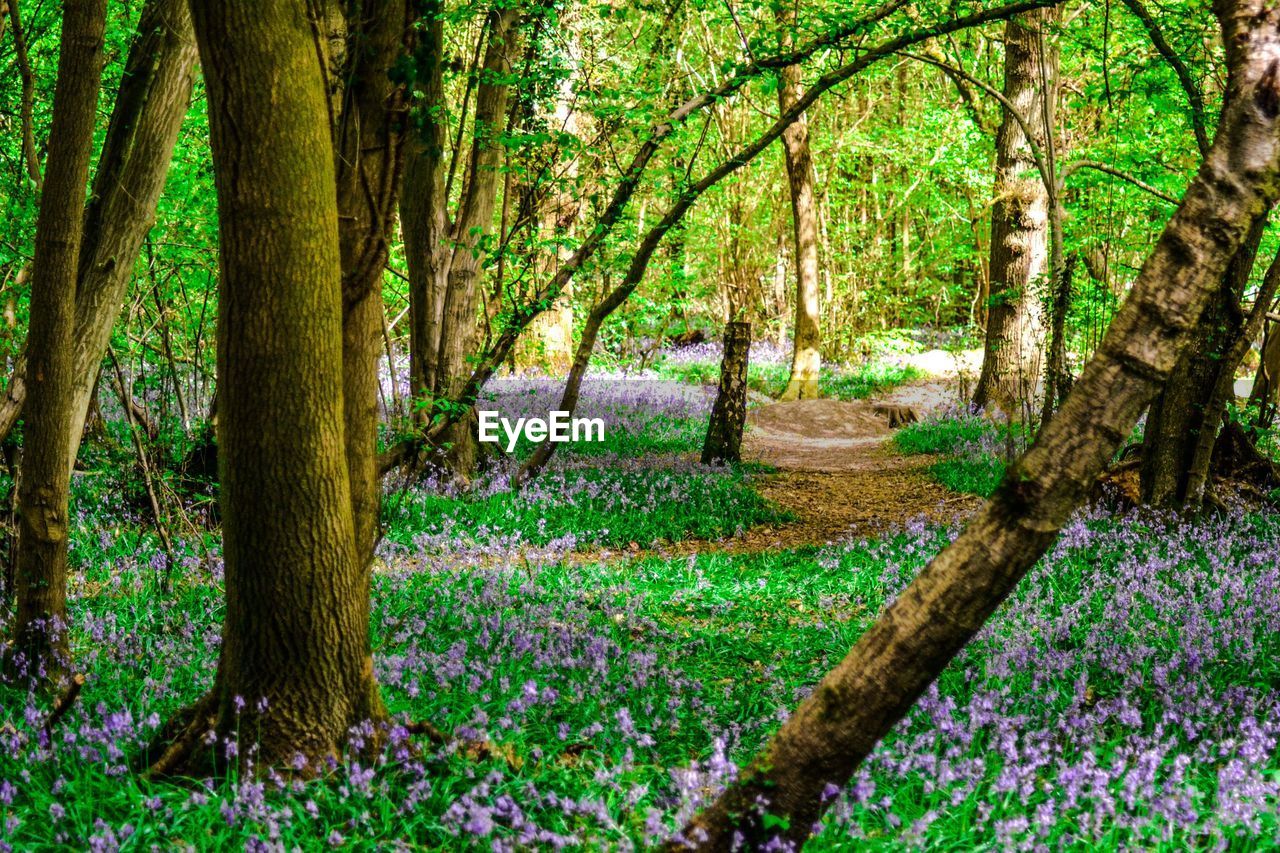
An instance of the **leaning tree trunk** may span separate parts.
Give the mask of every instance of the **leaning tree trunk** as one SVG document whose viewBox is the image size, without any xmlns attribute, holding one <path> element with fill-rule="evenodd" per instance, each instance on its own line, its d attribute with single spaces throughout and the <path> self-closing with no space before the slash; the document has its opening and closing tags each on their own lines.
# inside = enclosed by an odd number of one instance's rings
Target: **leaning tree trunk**
<svg viewBox="0 0 1280 853">
<path fill-rule="evenodd" d="M 811 835 L 835 789 L 846 785 L 853 772 L 980 628 L 1054 539 L 1173 368 L 1191 338 L 1200 315 L 1251 227 L 1280 196 L 1280 73 L 1274 59 L 1280 49 L 1280 8 L 1266 0 L 1219 1 L 1231 82 L 1217 140 L 1141 272 L 1101 346 L 1061 408 L 968 528 L 926 567 L 787 720 L 759 755 L 709 808 L 697 815 L 667 849 L 760 849 L 775 836 L 800 845 Z"/>
<path fill-rule="evenodd" d="M 1048 270 L 1049 196 L 1020 123 L 1005 110 L 996 141 L 996 172 L 990 246 L 990 290 L 983 363 L 973 398 L 975 407 L 997 407 L 1013 418 L 1033 413 L 1045 330 L 1042 282 Z M 1057 91 L 1045 92 L 1041 81 L 1057 81 L 1057 50 L 1043 34 L 1043 28 L 1058 20 L 1057 8 L 1031 11 L 1006 22 L 1003 94 L 1025 119 L 1041 145 L 1047 136 L 1045 98 L 1057 99 Z"/>
<path fill-rule="evenodd" d="M 67 452 L 69 466 L 74 463 L 101 364 L 145 235 L 152 226 L 180 127 L 188 109 L 195 72 L 196 47 L 186 0 L 150 0 L 141 12 L 135 40 L 131 46 L 95 175 L 85 218 L 75 291 L 75 330 L 73 336 L 73 416 Z M 26 355 L 20 357 L 0 404 L 0 435 L 7 435 L 20 417 L 28 390 Z"/>
<path fill-rule="evenodd" d="M 1191 347 L 1184 353 L 1161 392 L 1151 404 L 1144 432 L 1141 464 L 1139 469 L 1142 500 L 1148 505 L 1170 509 L 1195 509 L 1200 497 L 1192 498 L 1190 486 L 1197 447 L 1201 442 L 1203 431 L 1210 431 L 1209 442 L 1216 438 L 1222 413 L 1210 405 L 1221 374 L 1233 374 L 1239 362 L 1225 365 L 1224 360 L 1242 322 L 1239 304 L 1249 280 L 1265 226 L 1265 218 L 1254 226 L 1228 267 L 1220 286 L 1202 315 Z"/>
<path fill-rule="evenodd" d="M 254 3 L 194 0 L 192 10 L 207 85 L 219 215 L 220 292 L 218 366 L 218 443 L 224 543 L 226 610 L 220 659 L 212 692 L 170 722 L 162 736 L 168 747 L 153 766 L 154 773 L 203 772 L 211 750 L 199 745 L 209 729 L 229 740 L 244 731 L 256 740 L 258 767 L 305 759 L 311 772 L 323 772 L 326 760 L 339 754 L 350 726 L 383 713 L 369 651 L 368 603 L 364 568 L 356 553 L 344 440 L 341 268 L 334 159 L 325 76 L 307 5 L 300 0 L 260 0 Z"/>
<path fill-rule="evenodd" d="M 819 398 L 820 349 L 817 209 L 814 190 L 814 176 L 806 117 L 802 116 L 782 133 L 782 142 L 793 216 L 793 235 L 795 247 L 796 291 L 792 362 L 789 381 L 782 395 L 783 400 Z M 780 110 L 784 113 L 795 105 L 802 95 L 800 65 L 792 65 L 780 70 L 778 96 Z M 790 50 L 794 44 L 795 8 L 789 6 L 780 9 L 777 18 L 783 34 L 782 50 Z"/>
<path fill-rule="evenodd" d="M 1214 460 L 1224 458 L 1217 448 L 1222 426 L 1228 421 L 1227 408 L 1235 402 L 1235 374 L 1245 355 L 1260 333 L 1267 312 L 1280 286 L 1280 255 L 1276 255 L 1268 267 L 1249 313 L 1236 324 L 1233 338 L 1229 340 L 1220 360 L 1215 380 L 1204 406 L 1199 439 L 1193 451 L 1186 487 L 1186 505 L 1199 507 L 1207 498 L 1214 499 L 1207 491 Z M 1247 434 L 1238 427 L 1233 431 L 1234 437 L 1248 442 Z M 1259 455 L 1254 448 L 1253 456 Z"/>
<path fill-rule="evenodd" d="M 35 677 L 54 679 L 67 663 L 66 602 L 68 543 L 68 508 L 70 469 L 65 460 L 72 417 L 72 338 L 74 326 L 76 273 L 81 241 L 88 171 L 103 61 L 106 0 L 68 0 L 64 4 L 59 60 L 45 177 L 36 228 L 29 326 L 30 384 L 22 465 L 18 480 L 18 546 L 15 579 L 17 606 L 13 663 Z"/>
<path fill-rule="evenodd" d="M 750 343 L 750 323 L 731 321 L 725 325 L 720 382 L 710 417 L 701 457 L 702 464 L 723 463 L 737 463 L 741 461 L 741 443 L 746 420 L 748 363 Z"/>
</svg>

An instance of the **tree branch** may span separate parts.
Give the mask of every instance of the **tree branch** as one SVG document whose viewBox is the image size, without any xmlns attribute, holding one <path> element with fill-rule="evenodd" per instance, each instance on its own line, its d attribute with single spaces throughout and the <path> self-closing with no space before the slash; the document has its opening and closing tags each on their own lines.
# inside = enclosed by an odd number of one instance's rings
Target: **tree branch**
<svg viewBox="0 0 1280 853">
<path fill-rule="evenodd" d="M 399 442 L 379 459 L 384 474 L 416 455 L 421 448 L 437 443 L 448 428 L 468 413 L 478 393 L 505 360 L 522 330 L 549 306 L 587 260 L 594 255 L 623 214 L 649 163 L 666 138 L 692 114 L 724 99 L 767 71 L 797 64 L 823 48 L 832 46 L 855 34 L 902 4 L 892 0 L 869 17 L 844 25 L 794 51 L 778 54 L 748 63 L 716 87 L 686 100 L 655 125 L 628 165 L 604 212 L 581 244 L 560 267 L 555 276 L 523 305 L 516 306 L 504 329 L 484 355 L 469 380 L 424 434 Z M 857 59 L 820 77 L 813 86 L 756 141 L 746 146 L 688 190 L 641 243 L 646 247 L 652 234 L 655 246 L 703 191 L 742 167 L 781 135 L 822 94 L 872 64 L 932 38 L 1058 4 L 1062 0 L 1022 0 L 1010 4 L 940 21 L 911 31 L 861 52 Z M 636 282 L 619 285 L 617 305 L 633 292 Z M 603 305 L 614 301 L 612 292 Z"/>
<path fill-rule="evenodd" d="M 1193 79 L 1187 66 L 1166 39 L 1158 24 L 1140 0 L 1122 0 L 1143 25 L 1157 51 L 1173 70 L 1182 88 L 1187 95 L 1190 108 L 1192 127 L 1202 159 L 1206 156 L 1210 146 L 1203 98 L 1199 88 Z"/>
</svg>

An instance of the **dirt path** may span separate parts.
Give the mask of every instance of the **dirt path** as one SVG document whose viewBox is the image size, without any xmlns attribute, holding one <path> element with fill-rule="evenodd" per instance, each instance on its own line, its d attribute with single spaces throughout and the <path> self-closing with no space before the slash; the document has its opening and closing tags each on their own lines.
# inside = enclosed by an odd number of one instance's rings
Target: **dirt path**
<svg viewBox="0 0 1280 853">
<path fill-rule="evenodd" d="M 822 544 L 852 535 L 868 535 L 921 518 L 944 523 L 973 511 L 981 499 L 946 491 L 924 472 L 933 458 L 901 455 L 889 442 L 892 431 L 885 416 L 875 412 L 876 402 L 911 406 L 921 416 L 946 405 L 953 396 L 945 384 L 934 382 L 910 384 L 875 402 L 844 402 L 832 400 L 811 400 L 765 404 L 751 410 L 743 447 L 744 460 L 766 463 L 779 470 L 759 481 L 760 494 L 795 514 L 798 520 L 784 525 L 756 527 L 735 542 L 734 550 L 748 551 Z"/>
</svg>

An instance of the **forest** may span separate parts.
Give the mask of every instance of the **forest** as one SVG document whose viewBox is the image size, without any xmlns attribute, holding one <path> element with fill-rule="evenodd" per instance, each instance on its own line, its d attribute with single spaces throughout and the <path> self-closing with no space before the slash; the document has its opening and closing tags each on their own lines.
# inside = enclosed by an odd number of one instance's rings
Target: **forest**
<svg viewBox="0 0 1280 853">
<path fill-rule="evenodd" d="M 1255 0 L 0 0 L 0 852 L 48 850 L 1258 850 L 1280 842 L 1280 220 L 1280 2 Z"/>
</svg>

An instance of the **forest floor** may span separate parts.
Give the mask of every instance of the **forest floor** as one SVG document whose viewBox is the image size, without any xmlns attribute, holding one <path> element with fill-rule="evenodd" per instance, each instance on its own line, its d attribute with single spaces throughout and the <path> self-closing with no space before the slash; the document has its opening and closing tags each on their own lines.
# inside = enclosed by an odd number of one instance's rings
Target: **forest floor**
<svg viewBox="0 0 1280 853">
<path fill-rule="evenodd" d="M 917 417 L 925 418 L 947 408 L 956 398 L 952 383 L 935 380 L 909 383 L 874 401 L 805 400 L 765 404 L 749 412 L 750 428 L 744 436 L 743 460 L 768 465 L 777 471 L 756 481 L 760 495 L 795 516 L 795 521 L 754 527 L 732 543 L 732 550 L 742 552 L 829 544 L 851 536 L 871 536 L 922 519 L 945 524 L 972 511 L 982 501 L 976 495 L 951 493 L 926 472 L 935 457 L 931 455 L 904 455 L 890 444 L 893 431 L 876 407 L 883 404 L 911 406 Z"/>
</svg>

